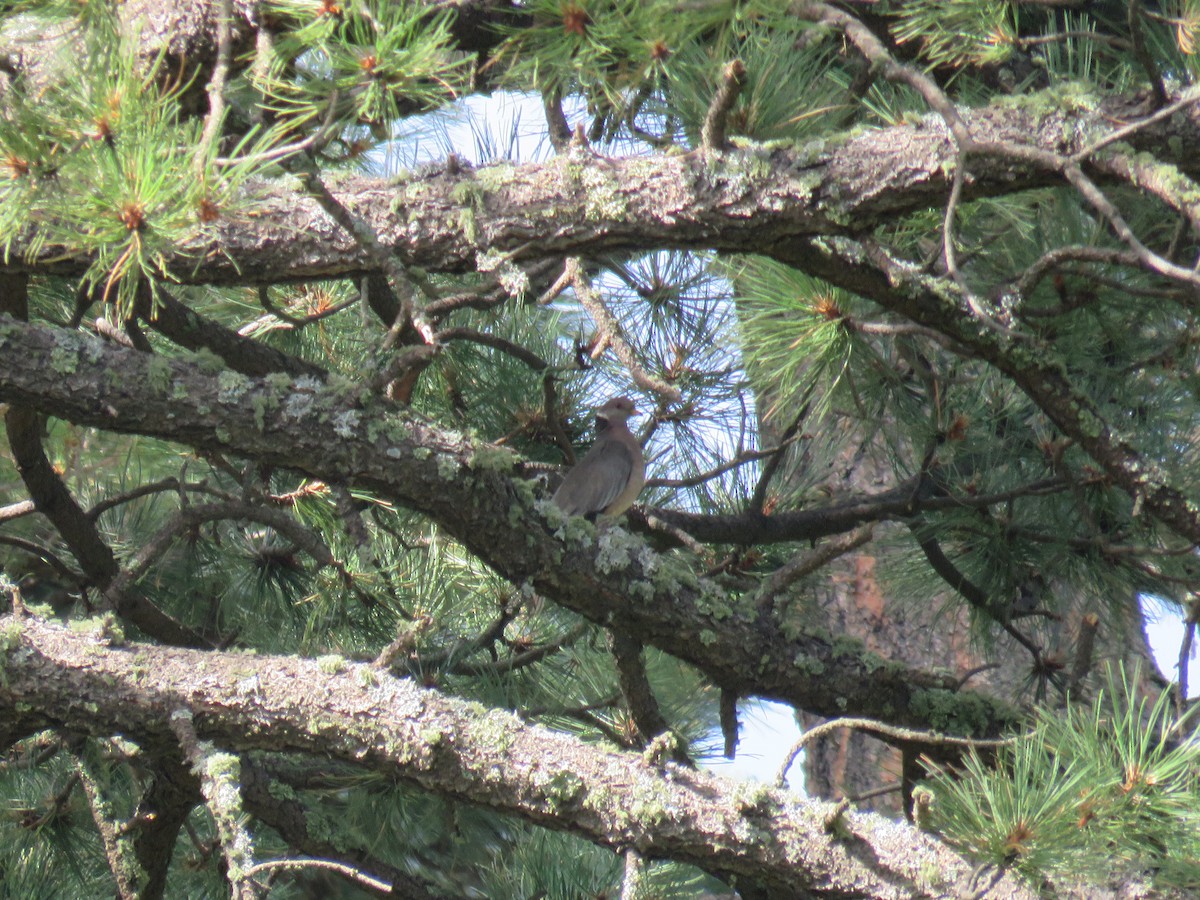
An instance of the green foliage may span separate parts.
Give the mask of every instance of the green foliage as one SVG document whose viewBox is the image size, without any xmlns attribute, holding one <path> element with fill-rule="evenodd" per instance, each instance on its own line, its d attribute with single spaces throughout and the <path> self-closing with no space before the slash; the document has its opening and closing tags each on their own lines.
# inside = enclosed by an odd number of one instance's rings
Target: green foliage
<svg viewBox="0 0 1200 900">
<path fill-rule="evenodd" d="M 895 34 L 898 42 L 918 42 L 923 57 L 934 65 L 991 64 L 1004 62 L 1011 54 L 1016 35 L 1016 6 L 993 0 L 967 0 L 950 4 L 927 0 L 916 0 L 899 5 L 896 14 L 898 22 Z"/>
<path fill-rule="evenodd" d="M 1110 671 L 1105 689 L 1090 703 L 1074 699 L 1063 712 L 1040 712 L 1032 732 L 1017 738 L 986 762 L 978 753 L 969 754 L 959 772 L 936 768 L 927 783 L 934 793 L 933 822 L 944 838 L 982 861 L 1016 868 L 1035 879 L 1088 873 L 1098 879 L 1153 873 L 1155 886 L 1193 892 L 1200 886 L 1200 781 L 1197 777 L 1200 749 L 1194 730 L 1194 716 L 1176 717 L 1170 692 L 1164 691 L 1154 700 L 1138 694 L 1139 675 Z"/>
<path fill-rule="evenodd" d="M 354 123 L 382 131 L 400 115 L 438 106 L 454 98 L 465 85 L 467 60 L 452 50 L 449 29 L 452 15 L 448 10 L 433 14 L 422 3 L 349 0 L 345 4 L 323 0 L 280 0 L 266 4 L 265 13 L 279 17 L 288 27 L 274 50 L 269 66 L 263 67 L 253 85 L 266 97 L 266 106 L 297 132 L 330 118 L 338 124 Z"/>
<path fill-rule="evenodd" d="M 63 325 L 101 316 L 139 331 L 163 374 L 185 351 L 155 329 L 153 300 L 167 292 L 225 338 L 249 338 L 363 386 L 421 340 L 409 321 L 384 321 L 356 276 L 245 287 L 203 285 L 203 248 L 225 223 L 253 221 L 259 183 L 286 186 L 300 156 L 332 183 L 340 170 L 380 171 L 383 151 L 413 167 L 445 157 L 527 160 L 545 99 L 590 122 L 590 149 L 573 151 L 570 166 L 603 165 L 603 157 L 693 149 L 731 59 L 747 68 L 726 131 L 763 155 L 803 148 L 791 176 L 806 184 L 809 161 L 874 127 L 911 123 L 903 139 L 919 140 L 935 127 L 925 98 L 858 57 L 839 33 L 784 14 L 778 0 L 533 0 L 508 8 L 486 51 L 463 50 L 455 5 L 377 0 L 276 0 L 256 6 L 259 42 L 237 33 L 219 122 L 207 120 L 210 85 L 167 50 L 147 58 L 138 29 L 119 26 L 120 4 L 58 1 L 5 3 L 0 28 L 72 40 L 29 81 L 0 72 L 0 234 L 6 267 L 32 266 L 31 318 Z M 526 466 L 512 491 L 545 497 L 552 477 L 535 474 L 590 439 L 590 409 L 613 394 L 635 394 L 652 478 L 645 503 L 704 513 L 742 512 L 761 486 L 765 517 L 902 486 L 929 509 L 888 513 L 873 544 L 889 612 L 935 603 L 949 621 L 963 601 L 930 566 L 931 543 L 979 594 L 968 614 L 977 648 L 1015 625 L 1056 654 L 1074 617 L 1095 610 L 1126 622 L 1131 596 L 1150 591 L 1166 605 L 1186 598 L 1195 555 L 1057 428 L 1015 379 L 941 334 L 776 260 L 678 251 L 698 241 L 616 253 L 596 203 L 602 246 L 580 258 L 588 282 L 610 311 L 629 356 L 606 352 L 601 328 L 570 287 L 536 304 L 558 273 L 517 268 L 561 251 L 536 239 L 510 257 L 525 282 L 500 299 L 491 272 L 406 272 L 417 308 L 440 307 L 441 348 L 427 367 L 374 392 L 447 431 L 506 447 Z M 643 744 L 601 628 L 505 579 L 424 517 L 360 487 L 321 483 L 263 463 L 48 421 L 40 437 L 51 463 L 123 567 L 149 547 L 157 554 L 135 587 L 162 610 L 213 639 L 249 651 L 324 657 L 327 670 L 392 649 L 395 673 L 597 744 L 634 749 Z M 856 233 L 809 234 L 808 214 L 838 201 L 839 185 L 816 185 L 773 252 L 795 240 L 798 259 L 842 239 L 872 243 L 952 305 L 968 287 L 998 320 L 1018 321 L 1032 361 L 1063 373 L 1136 451 L 1138 464 L 1192 501 L 1200 494 L 1200 345 L 1194 293 L 1167 288 L 1154 270 L 1095 261 L 1128 246 L 1077 190 L 1061 185 L 980 198 L 976 179 L 995 159 L 971 154 L 952 236 L 961 284 L 944 272 L 945 197 Z M 998 752 L 931 775 L 938 828 L 967 853 L 1042 878 L 1151 872 L 1159 886 L 1199 891 L 1195 720 L 1135 695 L 1136 677 L 1036 719 L 1033 733 Z M 278 789 L 301 806 L 309 835 L 351 858 L 374 857 L 453 895 L 568 898 L 617 894 L 622 860 L 609 850 L 346 767 L 261 753 Z M 902 59 L 914 56 L 959 108 L 997 101 L 1046 113 L 1095 107 L 1110 91 L 1144 89 L 1151 67 L 1132 53 L 1125 3 L 1053 5 L 912 0 L 875 5 L 871 26 Z M 111 874 L 71 756 L 49 733 L 19 742 L 0 765 L 0 899 L 111 894 Z M 41 515 L 4 518 L 0 566 L 32 603 L 70 620 L 90 616 L 99 600 L 63 537 Z M 698 761 L 714 753 L 717 698 L 704 673 L 647 647 L 645 671 L 665 719 Z M 735 607 L 777 568 L 814 550 L 805 542 L 657 550 L 656 562 L 717 579 Z M 1141 17 L 1150 60 L 1173 85 L 1198 74 L 1200 1 L 1177 0 Z M 167 896 L 225 896 L 210 814 L 197 807 L 175 849 Z M 1195 263 L 1194 236 L 1135 184 L 1102 186 L 1133 232 L 1181 265 Z M 497 90 L 537 113 L 498 132 L 452 126 L 463 96 Z M 644 880 L 649 897 L 692 897 L 725 889 L 690 867 L 649 862 Z M 130 816 L 143 788 L 136 750 L 109 747 L 113 765 L 101 767 L 118 817 Z M 467 240 L 483 245 L 489 213 L 484 192 L 465 181 L 445 195 Z M 806 626 L 836 580 L 826 568 L 798 581 L 780 606 Z M 288 528 L 229 513 L 181 527 L 183 513 L 205 504 L 254 504 L 290 516 Z M 1048 651 L 1023 693 L 1039 704 L 1064 679 Z M 256 848 L 263 859 L 293 852 L 286 835 L 255 827 Z M 0 509 L 20 494 L 21 472 L 0 455 Z M 330 895 L 308 875 L 272 886 L 277 896 Z M 678 402 L 636 386 L 632 367 L 680 392 Z M 206 365 L 234 387 L 246 381 L 209 350 Z M 410 187 L 455 174 L 442 162 L 412 174 Z M 1190 188 L 1183 166 L 1155 168 L 1155 176 Z M 745 459 L 786 435 L 792 443 L 776 457 Z M 1046 266 L 1048 250 L 1073 250 L 1069 264 Z"/>
<path fill-rule="evenodd" d="M 717 40 L 688 45 L 672 63 L 670 85 L 670 101 L 692 146 L 698 145 L 700 132 L 727 60 L 742 59 L 746 72 L 741 93 L 729 116 L 728 133 L 761 142 L 775 140 L 802 140 L 825 131 L 827 119 L 832 113 L 846 113 L 844 85 L 838 83 L 835 50 L 831 41 L 815 39 L 799 23 L 793 28 L 779 28 L 776 22 L 772 28 L 751 27 L 744 30 L 724 29 Z M 780 85 L 792 85 L 803 90 L 780 91 Z"/>
</svg>

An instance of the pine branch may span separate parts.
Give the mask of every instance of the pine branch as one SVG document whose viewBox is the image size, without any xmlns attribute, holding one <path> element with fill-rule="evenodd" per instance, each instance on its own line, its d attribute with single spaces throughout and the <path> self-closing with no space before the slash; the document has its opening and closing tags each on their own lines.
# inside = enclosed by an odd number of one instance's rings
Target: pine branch
<svg viewBox="0 0 1200 900">
<path fill-rule="evenodd" d="M 778 897 L 890 894 L 899 882 L 910 897 L 941 896 L 946 883 L 969 877 L 972 866 L 915 830 L 896 842 L 897 823 L 867 814 L 845 814 L 839 836 L 830 835 L 820 824 L 828 805 L 763 788 L 751 792 L 721 778 L 675 767 L 669 780 L 636 756 L 610 751 L 495 713 L 477 713 L 470 705 L 409 683 L 384 678 L 365 665 L 348 663 L 332 674 L 312 660 L 177 650 L 138 644 L 137 653 L 96 652 L 95 639 L 37 620 L 0 617 L 0 631 L 13 636 L 20 652 L 8 654 L 0 709 L 10 710 L 17 698 L 51 719 L 70 706 L 72 728 L 104 734 L 118 729 L 143 745 L 160 745 L 176 738 L 167 720 L 194 722 L 195 738 L 226 754 L 261 749 L 312 754 L 348 763 L 550 827 L 570 829 L 605 847 L 634 847 L 646 858 L 685 861 L 725 878 L 743 876 L 772 888 Z M 740 836 L 750 827 L 775 836 L 772 841 L 743 841 Z M 940 872 L 939 887 L 930 893 L 926 872 Z M 1034 896 L 1010 881 L 1013 898 Z M 257 686 L 252 693 L 238 687 L 249 679 Z M 0 712 L 0 730 L 11 716 Z M 866 857 L 853 848 L 870 847 Z"/>
<path fill-rule="evenodd" d="M 38 404 L 44 411 L 81 424 L 157 436 L 208 451 L 228 452 L 372 491 L 428 516 L 514 585 L 528 582 L 535 591 L 601 625 L 618 618 L 644 641 L 702 668 L 719 685 L 780 699 L 825 715 L 855 713 L 918 727 L 928 724 L 929 707 L 915 703 L 914 686 L 949 692 L 955 680 L 898 666 L 879 672 L 868 659 L 841 648 L 823 631 L 787 636 L 776 621 L 763 621 L 714 584 L 703 582 L 616 527 L 598 538 L 589 533 L 565 542 L 554 534 L 565 522 L 550 504 L 524 501 L 513 481 L 515 460 L 508 450 L 475 444 L 381 400 L 347 397 L 335 386 L 210 376 L 188 361 L 171 361 L 155 376 L 148 372 L 155 358 L 60 330 L 8 321 L 0 326 L 0 350 L 19 345 L 22 353 L 0 352 L 0 400 Z M 971 720 L 994 732 L 1010 721 L 1010 710 L 985 700 Z M 54 358 L 62 376 L 48 382 L 43 376 Z M 946 695 L 946 702 L 979 704 L 982 698 Z M 811 659 L 820 676 L 797 668 L 796 659 Z M 912 492 L 895 498 L 896 510 L 911 508 Z M 62 359 L 72 358 L 71 371 L 64 371 Z"/>
<path fill-rule="evenodd" d="M 820 233 L 866 232 L 907 213 L 942 206 L 952 184 L 955 153 L 945 126 L 928 121 L 859 133 L 819 151 L 745 149 L 721 155 L 728 176 L 694 155 L 588 160 L 586 190 L 567 159 L 516 166 L 442 167 L 393 180 L 347 177 L 328 189 L 328 208 L 345 210 L 353 227 L 377 238 L 378 246 L 368 251 L 313 200 L 281 181 L 258 184 L 252 214 L 219 220 L 162 262 L 181 283 L 272 283 L 306 277 L 338 277 L 379 270 L 386 258 L 432 271 L 473 271 L 479 262 L 496 265 L 664 246 L 769 254 L 785 261 L 795 237 Z M 972 153 L 992 157 L 975 159 L 967 199 L 1008 195 L 1060 179 L 1061 162 L 1088 145 L 1080 135 L 1109 132 L 1111 120 L 1124 121 L 1136 99 L 1097 96 L 1095 107 L 1062 109 L 1043 115 L 1012 106 L 960 111 L 961 120 L 970 131 Z M 1200 161 L 1185 148 L 1200 145 L 1200 117 L 1193 106 L 1167 119 L 1154 121 L 1129 136 L 1129 144 L 1192 177 L 1200 177 Z M 28 235 L 13 241 L 12 269 L 68 275 L 80 275 L 92 260 L 61 246 L 47 246 L 28 263 L 19 262 L 30 250 Z M 754 196 L 744 194 L 748 166 L 753 172 Z M 612 198 L 598 216 L 596 197 Z M 468 197 L 472 215 L 462 215 L 463 196 Z"/>
<path fill-rule="evenodd" d="M 165 613 L 134 586 L 117 585 L 120 567 L 113 552 L 46 457 L 41 438 L 41 420 L 36 411 L 15 403 L 4 414 L 9 445 L 26 488 L 39 511 L 49 518 L 72 553 L 88 581 L 103 593 L 118 615 L 163 642 L 186 646 L 204 646 L 207 642 L 195 631 Z M 26 311 L 26 281 L 23 276 L 1 275 L 0 280 L 0 311 L 23 318 Z"/>
</svg>

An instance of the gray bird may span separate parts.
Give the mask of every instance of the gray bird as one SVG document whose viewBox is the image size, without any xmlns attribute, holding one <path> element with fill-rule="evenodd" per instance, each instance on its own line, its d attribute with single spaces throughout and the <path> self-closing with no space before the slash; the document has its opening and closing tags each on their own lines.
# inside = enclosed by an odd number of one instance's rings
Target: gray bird
<svg viewBox="0 0 1200 900">
<path fill-rule="evenodd" d="M 624 396 L 609 400 L 596 411 L 597 436 L 593 447 L 568 473 L 553 497 L 554 502 L 568 515 L 583 515 L 591 518 L 598 514 L 617 516 L 626 510 L 637 497 L 645 482 L 645 465 L 641 446 L 626 424 L 628 418 L 638 414 L 633 402 Z"/>
</svg>

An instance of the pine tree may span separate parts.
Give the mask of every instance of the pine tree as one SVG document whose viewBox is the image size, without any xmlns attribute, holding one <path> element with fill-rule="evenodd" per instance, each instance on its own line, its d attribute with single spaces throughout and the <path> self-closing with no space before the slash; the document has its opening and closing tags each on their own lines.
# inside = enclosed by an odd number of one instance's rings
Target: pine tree
<svg viewBox="0 0 1200 900">
<path fill-rule="evenodd" d="M 1200 3 L 673 0 L 26 2 L 0 6 L 0 383 L 7 445 L 0 458 L 0 582 L 10 603 L 0 622 L 0 897 L 680 897 L 1189 896 L 1200 889 L 1200 748 L 1186 676 L 1200 603 L 1195 310 L 1200 293 Z M 650 478 L 637 506 L 618 520 L 565 517 L 549 498 L 592 437 L 590 410 L 616 394 L 636 400 Z M 741 751 L 738 720 L 755 697 L 789 703 L 805 721 L 811 796 L 707 774 L 705 760 Z M 1148 660 L 1143 627 L 1162 608 L 1183 616 L 1186 635 L 1170 680 Z"/>
</svg>

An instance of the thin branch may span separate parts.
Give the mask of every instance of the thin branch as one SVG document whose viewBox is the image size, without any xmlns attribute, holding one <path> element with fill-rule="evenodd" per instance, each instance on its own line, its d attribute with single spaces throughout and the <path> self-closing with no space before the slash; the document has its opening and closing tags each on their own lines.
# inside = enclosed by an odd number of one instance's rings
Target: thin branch
<svg viewBox="0 0 1200 900">
<path fill-rule="evenodd" d="M 1189 596 L 1185 606 L 1186 614 L 1184 618 L 1184 632 L 1181 642 L 1178 658 L 1178 682 L 1176 696 L 1176 707 L 1181 716 L 1187 707 L 1189 675 L 1189 663 L 1191 659 L 1197 625 L 1200 620 L 1200 594 L 1193 593 Z"/>
<path fill-rule="evenodd" d="M 1068 261 L 1094 262 L 1117 266 L 1136 266 L 1139 258 L 1132 252 L 1113 248 L 1086 246 L 1055 247 L 1046 252 L 1036 261 L 1026 269 L 1013 285 L 1013 291 L 1019 300 L 1026 300 L 1045 276 Z M 1049 315 L 1060 314 L 1063 310 L 1044 311 L 1034 310 L 1022 311 L 1022 316 Z"/>
<path fill-rule="evenodd" d="M 85 738 L 76 742 L 78 746 L 73 752 L 76 768 L 88 800 L 91 813 L 101 837 L 108 864 L 114 878 L 118 896 L 123 900 L 134 900 L 141 897 L 140 885 L 146 875 L 136 855 L 132 842 L 122 824 L 115 807 L 117 799 L 109 785 L 109 776 L 104 772 L 93 743 Z"/>
<path fill-rule="evenodd" d="M 1154 97 L 1156 109 L 1167 105 L 1169 100 L 1160 71 L 1146 44 L 1144 32 L 1141 26 L 1142 0 L 1127 0 L 1127 24 L 1131 37 L 1134 56 L 1149 80 Z"/>
<path fill-rule="evenodd" d="M 564 153 L 570 144 L 572 132 L 563 110 L 561 93 L 557 88 L 543 93 L 543 107 L 547 128 L 547 136 L 552 146 L 557 153 Z"/>
<path fill-rule="evenodd" d="M 647 747 L 657 736 L 670 732 L 670 726 L 663 715 L 648 679 L 643 656 L 643 646 L 640 641 L 618 628 L 612 628 L 610 632 L 609 644 L 616 666 L 619 686 L 631 715 L 641 735 L 640 746 Z M 691 762 L 683 748 L 678 748 L 674 759 L 679 762 L 690 766 Z"/>
<path fill-rule="evenodd" d="M 375 606 L 375 599 L 359 588 L 351 572 L 335 556 L 317 532 L 306 527 L 287 510 L 238 501 L 227 501 L 222 503 L 188 506 L 179 510 L 150 539 L 146 540 L 113 582 L 114 590 L 127 590 L 144 576 L 154 562 L 166 552 L 178 537 L 207 522 L 226 520 L 242 520 L 255 522 L 270 527 L 296 544 L 321 567 L 332 567 L 339 573 L 345 586 L 353 592 L 366 607 Z"/>
<path fill-rule="evenodd" d="M 1177 265 L 1150 250 L 1136 235 L 1115 206 L 1091 179 L 1086 176 L 1078 164 L 1068 162 L 1061 171 L 1065 177 L 1094 209 L 1102 215 L 1119 238 L 1134 251 L 1145 268 L 1171 279 L 1200 288 L 1200 275 L 1194 271 Z"/>
<path fill-rule="evenodd" d="M 1018 332 L 996 319 L 984 308 L 981 300 L 967 284 L 959 269 L 954 242 L 954 224 L 956 211 L 961 198 L 966 160 L 966 153 L 962 146 L 958 146 L 951 190 L 945 210 L 943 224 L 943 256 L 948 274 L 958 286 L 967 305 L 980 321 L 989 328 L 1009 337 L 1025 337 Z"/>
<path fill-rule="evenodd" d="M 507 658 L 488 663 L 464 663 L 445 669 L 451 674 L 474 677 L 482 675 L 491 675 L 506 674 L 533 665 L 573 644 L 588 632 L 590 626 L 582 622 L 554 640 L 530 649 L 514 654 Z"/>
<path fill-rule="evenodd" d="M 723 752 L 724 757 L 729 760 L 735 759 L 738 745 L 740 728 L 738 720 L 737 709 L 738 695 L 736 691 L 728 688 L 722 688 L 720 696 L 719 711 L 719 721 L 724 743 Z"/>
<path fill-rule="evenodd" d="M 950 559 L 941 548 L 940 544 L 916 519 L 910 523 L 910 529 L 931 568 L 953 589 L 973 607 L 985 614 L 1031 653 L 1037 666 L 1043 662 L 1042 649 L 1010 623 L 1011 609 L 1002 608 L 984 591 L 972 582 Z"/>
<path fill-rule="evenodd" d="M 259 333 L 264 329 L 274 328 L 288 330 L 297 330 L 335 315 L 359 303 L 363 296 L 359 294 L 341 302 L 301 317 L 292 316 L 275 307 L 269 298 L 269 285 L 260 285 L 258 292 L 260 303 L 268 313 L 244 325 L 237 330 L 238 335 L 245 337 Z"/>
<path fill-rule="evenodd" d="M 770 456 L 763 467 L 753 493 L 747 505 L 747 511 L 753 514 L 761 514 L 765 507 L 768 488 L 783 461 L 783 454 Z M 810 412 L 810 398 L 815 386 L 811 384 L 805 395 L 798 413 L 781 435 L 779 447 L 787 446 L 801 435 L 800 428 Z"/>
<path fill-rule="evenodd" d="M 1068 693 L 1074 694 L 1092 667 L 1095 642 L 1099 626 L 1099 616 L 1094 613 L 1089 613 L 1082 618 L 1076 643 L 1075 657 L 1067 683 Z"/>
<path fill-rule="evenodd" d="M 4 522 L 10 520 L 30 515 L 36 512 L 36 504 L 31 500 L 25 500 L 9 504 L 4 506 L 0 506 L 0 522 Z"/>
<path fill-rule="evenodd" d="M 453 645 L 437 653 L 419 656 L 412 661 L 424 671 L 452 667 L 457 660 L 466 658 L 486 647 L 490 647 L 502 638 L 506 628 L 515 618 L 520 608 L 518 603 L 511 602 L 504 605 L 500 614 L 487 626 L 474 636 L 456 641 Z"/>
<path fill-rule="evenodd" d="M 433 329 L 415 300 L 418 289 L 395 256 L 381 241 L 378 235 L 368 221 L 350 211 L 326 186 L 314 162 L 308 157 L 298 157 L 295 168 L 307 192 L 333 220 L 350 234 L 376 267 L 386 275 L 389 286 L 400 301 L 403 327 L 411 324 L 427 344 L 434 344 Z"/>
<path fill-rule="evenodd" d="M 278 371 L 295 376 L 306 375 L 324 380 L 328 374 L 323 367 L 247 337 L 196 312 L 165 289 L 160 288 L 153 316 L 149 316 L 149 298 L 148 293 L 142 306 L 149 325 L 157 332 L 179 346 L 192 350 L 208 349 L 219 357 L 233 370 L 249 376 L 265 376 Z"/>
<path fill-rule="evenodd" d="M 873 536 L 873 525 L 864 525 L 849 533 L 836 538 L 807 554 L 796 557 L 774 571 L 758 592 L 754 602 L 760 615 L 768 615 L 774 612 L 779 596 L 798 580 L 815 572 L 839 557 L 854 550 L 870 541 Z"/>
<path fill-rule="evenodd" d="M 1158 122 L 1169 118 L 1200 100 L 1200 85 L 1194 85 L 1183 93 L 1178 100 L 1164 106 L 1151 115 L 1117 129 L 1071 155 L 1068 159 L 1075 163 L 1082 163 L 1101 149 L 1112 144 L 1123 140 L 1140 130 Z M 1132 11 L 1133 4 L 1129 4 Z"/>
<path fill-rule="evenodd" d="M 677 387 L 649 374 L 642 366 L 618 321 L 605 304 L 599 293 L 589 284 L 579 260 L 574 258 L 567 262 L 571 275 L 571 281 L 576 297 L 589 314 L 597 328 L 599 336 L 609 344 L 636 384 L 643 389 L 653 393 L 669 403 L 679 403 L 683 395 Z"/>
<path fill-rule="evenodd" d="M 642 890 L 644 867 L 641 855 L 632 848 L 628 848 L 623 855 L 623 873 L 621 889 L 619 900 L 643 900 L 644 896 Z"/>
<path fill-rule="evenodd" d="M 76 590 L 80 590 L 86 587 L 88 583 L 87 579 L 70 568 L 61 558 L 46 547 L 33 541 L 20 537 L 0 534 L 0 545 L 6 545 L 15 547 L 33 555 L 47 563 L 69 584 Z"/>
<path fill-rule="evenodd" d="M 551 365 L 531 350 L 505 338 L 463 326 L 442 329 L 434 333 L 434 340 L 440 344 L 456 340 L 469 341 L 498 350 L 524 363 L 535 371 L 543 371 Z"/>
<path fill-rule="evenodd" d="M 727 149 L 726 132 L 728 116 L 744 86 L 746 73 L 745 65 L 739 58 L 726 64 L 722 74 L 722 81 L 712 99 L 703 124 L 701 134 L 701 146 L 707 150 L 719 152 Z"/>
<path fill-rule="evenodd" d="M 392 891 L 392 883 L 376 877 L 360 869 L 339 861 L 311 858 L 283 858 L 258 863 L 250 867 L 244 874 L 245 879 L 251 879 L 260 873 L 278 870 L 291 870 L 318 869 L 332 871 L 340 875 L 349 881 L 375 893 L 390 896 Z"/>
<path fill-rule="evenodd" d="M 547 370 L 543 375 L 542 381 L 543 395 L 543 420 L 553 435 L 556 444 L 563 453 L 563 460 L 565 465 L 573 467 L 577 461 L 573 445 L 564 428 L 562 417 L 559 412 L 558 398 L 554 372 Z"/>
<path fill-rule="evenodd" d="M 254 869 L 254 843 L 245 820 L 240 792 L 240 763 L 235 755 L 218 752 L 213 744 L 200 739 L 195 729 L 193 715 L 189 709 L 180 707 L 169 715 L 169 725 L 178 741 L 184 757 L 199 776 L 205 804 L 213 818 L 221 848 L 227 864 L 225 873 L 235 900 L 251 900 L 261 895 L 251 876 Z"/>
<path fill-rule="evenodd" d="M 224 122 L 226 101 L 225 92 L 231 66 L 232 52 L 233 0 L 218 0 L 216 20 L 217 38 L 217 54 L 207 89 L 209 108 L 193 162 L 195 177 L 203 183 L 206 174 L 207 158 L 218 139 Z"/>
<path fill-rule="evenodd" d="M 854 729 L 886 737 L 902 744 L 992 749 L 1011 745 L 1017 741 L 1016 737 L 1000 739 L 976 739 L 949 736 L 939 732 L 923 731 L 901 728 L 871 719 L 848 717 L 830 720 L 807 730 L 793 745 L 784 759 L 777 773 L 774 783 L 781 788 L 787 787 L 787 774 L 801 752 L 813 741 L 837 729 Z"/>
<path fill-rule="evenodd" d="M 906 84 L 917 92 L 933 110 L 942 117 L 959 147 L 969 147 L 971 142 L 967 127 L 953 104 L 933 79 L 920 70 L 898 63 L 882 42 L 863 22 L 846 12 L 824 2 L 793 2 L 793 9 L 803 18 L 828 25 L 844 33 L 849 42 L 875 67 L 879 69 L 887 80 Z"/>
<path fill-rule="evenodd" d="M 732 459 L 704 472 L 685 478 L 657 478 L 647 479 L 644 487 L 669 487 L 673 488 L 694 487 L 709 481 L 744 465 L 781 453 L 801 437 L 798 432 L 794 432 L 773 447 L 761 450 L 745 450 L 739 453 Z"/>
<path fill-rule="evenodd" d="M 547 305 L 557 299 L 572 283 L 578 268 L 578 262 L 573 257 L 564 261 L 561 274 L 556 279 L 546 290 L 541 293 L 537 299 L 536 304 L 540 306 Z"/>
<path fill-rule="evenodd" d="M 140 498 L 158 493 L 187 491 L 208 494 L 226 499 L 231 499 L 228 495 L 209 486 L 206 481 L 184 483 L 172 475 L 161 480 L 140 485 L 136 488 L 106 498 L 92 505 L 86 512 L 86 516 L 94 522 L 107 511 Z"/>
</svg>

